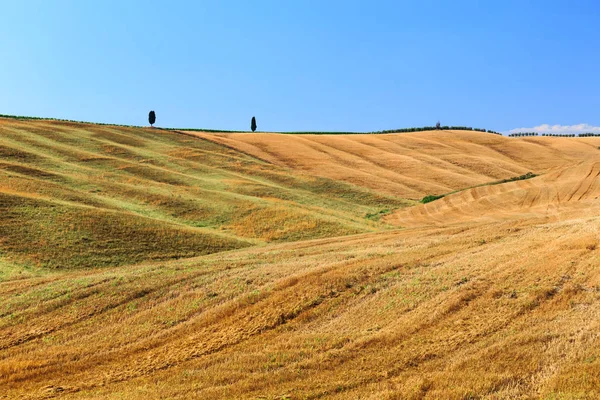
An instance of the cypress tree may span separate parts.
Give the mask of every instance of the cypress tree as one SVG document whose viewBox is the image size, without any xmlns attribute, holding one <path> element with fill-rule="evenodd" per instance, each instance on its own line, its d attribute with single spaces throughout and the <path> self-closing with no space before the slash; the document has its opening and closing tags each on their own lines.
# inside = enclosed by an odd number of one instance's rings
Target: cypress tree
<svg viewBox="0 0 600 400">
<path fill-rule="evenodd" d="M 252 132 L 256 132 L 255 131 L 257 128 L 256 120 L 254 116 L 253 115 L 251 122 L 251 128 Z"/>
<path fill-rule="evenodd" d="M 150 111 L 149 113 L 148 120 L 151 126 L 156 122 L 156 115 L 154 111 Z"/>
</svg>

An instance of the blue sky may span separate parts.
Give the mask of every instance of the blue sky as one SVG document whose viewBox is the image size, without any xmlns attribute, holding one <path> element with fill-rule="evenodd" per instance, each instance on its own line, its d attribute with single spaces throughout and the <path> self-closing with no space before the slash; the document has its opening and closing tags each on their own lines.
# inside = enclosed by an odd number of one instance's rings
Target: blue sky
<svg viewBox="0 0 600 400">
<path fill-rule="evenodd" d="M 252 116 L 256 115 L 259 130 L 286 131 L 311 130 L 367 131 L 436 124 L 466 125 L 504 131 L 548 125 L 557 132 L 566 129 L 600 130 L 600 1 L 355 1 L 351 0 L 229 1 L 22 1 L 3 1 L 0 17 L 0 113 L 143 125 L 150 109 L 157 111 L 157 126 L 247 130 Z"/>
</svg>

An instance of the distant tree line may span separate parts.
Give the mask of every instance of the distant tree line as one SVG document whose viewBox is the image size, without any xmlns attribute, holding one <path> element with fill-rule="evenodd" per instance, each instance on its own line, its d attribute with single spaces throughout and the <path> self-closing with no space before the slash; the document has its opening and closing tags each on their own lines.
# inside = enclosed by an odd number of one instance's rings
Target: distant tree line
<svg viewBox="0 0 600 400">
<path fill-rule="evenodd" d="M 427 131 L 430 131 L 438 129 L 434 126 L 427 126 L 423 127 L 418 127 L 404 128 L 388 130 L 365 132 L 354 132 L 340 131 L 336 132 L 318 131 L 306 131 L 284 132 L 276 132 L 283 134 L 301 134 L 324 135 L 345 134 L 343 135 L 362 134 L 380 134 L 403 133 Z M 500 133 L 495 131 L 476 128 L 465 127 L 445 126 L 441 126 L 440 129 L 447 130 L 460 130 L 484 132 L 490 133 L 498 135 L 503 135 Z"/>
<path fill-rule="evenodd" d="M 392 130 L 388 130 L 373 132 L 369 132 L 374 134 L 383 133 L 397 133 L 414 132 L 434 130 L 453 130 L 474 131 L 485 132 L 494 134 L 501 135 L 501 133 L 491 130 L 487 130 L 482 128 L 474 128 L 466 126 L 442 126 L 436 124 L 436 126 L 428 126 L 420 127 L 404 128 Z"/>
<path fill-rule="evenodd" d="M 600 137 L 600 133 L 594 133 L 588 132 L 590 133 L 583 133 L 579 134 L 579 137 Z"/>
<path fill-rule="evenodd" d="M 552 134 L 544 133 L 540 136 L 557 137 L 577 137 L 577 134 Z"/>
<path fill-rule="evenodd" d="M 534 136 L 538 136 L 538 133 L 536 132 L 520 132 L 518 133 L 514 133 L 507 135 L 510 137 L 525 137 Z"/>
<path fill-rule="evenodd" d="M 510 137 L 529 137 L 533 136 L 556 137 L 600 137 L 600 133 L 591 133 L 591 132 L 576 134 L 560 134 L 544 133 L 540 134 L 537 132 L 521 132 L 517 133 L 513 133 L 508 135 Z"/>
</svg>

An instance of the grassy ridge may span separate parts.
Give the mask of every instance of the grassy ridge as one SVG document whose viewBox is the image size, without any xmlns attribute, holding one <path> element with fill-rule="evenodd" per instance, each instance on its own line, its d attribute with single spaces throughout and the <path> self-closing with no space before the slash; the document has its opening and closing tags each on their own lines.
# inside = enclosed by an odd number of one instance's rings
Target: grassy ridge
<svg viewBox="0 0 600 400">
<path fill-rule="evenodd" d="M 381 208 L 400 208 L 409 203 L 401 199 L 375 193 L 343 182 L 297 175 L 226 147 L 207 141 L 157 129 L 92 125 L 64 121 L 0 119 L 0 205 L 2 224 L 1 254 L 7 259 L 55 268 L 130 264 L 147 260 L 187 257 L 274 241 L 288 241 L 375 231 L 385 228 L 383 224 L 366 219 L 363 215 Z M 274 218 L 280 219 L 282 223 L 269 223 Z"/>
<path fill-rule="evenodd" d="M 121 212 L 94 207 L 87 207 L 19 196 L 0 194 L 0 210 L 3 222 L 0 226 L 3 253 L 21 260 L 29 260 L 35 264 L 51 268 L 117 266 L 151 260 L 164 260 L 189 257 L 248 246 L 249 242 L 175 224 L 166 223 L 134 214 L 125 214 Z"/>
</svg>

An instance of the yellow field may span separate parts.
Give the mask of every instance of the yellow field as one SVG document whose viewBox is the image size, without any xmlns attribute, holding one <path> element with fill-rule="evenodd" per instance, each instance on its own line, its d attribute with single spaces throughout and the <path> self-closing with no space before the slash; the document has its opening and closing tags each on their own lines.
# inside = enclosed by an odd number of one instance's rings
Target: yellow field
<svg viewBox="0 0 600 400">
<path fill-rule="evenodd" d="M 600 306 L 599 231 L 600 139 L 544 138 L 510 139 L 480 132 L 427 132 L 393 135 L 313 136 L 192 133 L 203 139 L 158 130 L 78 125 L 63 126 L 59 123 L 0 120 L 0 152 L 2 159 L 0 194 L 1 221 L 0 254 L 0 398 L 188 399 L 502 399 L 507 398 L 600 399 Z M 491 183 L 532 171 L 539 177 L 501 184 Z M 428 204 L 415 204 L 415 198 L 458 191 Z M 89 158 L 110 158 L 100 168 L 81 160 L 80 150 Z M 20 244 L 41 230 L 35 246 Z M 118 147 L 118 151 L 107 152 L 103 145 Z M 86 245 L 76 245 L 85 232 Z M 23 173 L 25 166 L 41 172 Z M 62 251 L 49 250 L 48 242 Z"/>
<path fill-rule="evenodd" d="M 497 135 L 463 131 L 431 131 L 425 132 L 377 135 L 289 135 L 262 133 L 256 134 L 219 134 L 196 132 L 189 133 L 215 142 L 224 144 L 274 164 L 291 168 L 297 171 L 349 182 L 378 191 L 408 198 L 420 199 L 426 195 L 444 193 L 519 175 L 529 172 L 544 172 L 551 168 L 572 165 L 581 161 L 598 159 L 599 138 L 586 138 L 571 140 L 564 138 L 539 137 L 514 140 Z"/>
<path fill-rule="evenodd" d="M 536 219 L 540 221 L 552 221 L 600 215 L 600 178 L 600 161 L 582 161 L 574 165 L 552 169 L 536 178 L 497 185 L 483 186 L 465 190 L 434 202 L 402 210 L 391 216 L 387 217 L 389 221 L 406 226 L 445 225 L 449 223 L 502 220 Z"/>
</svg>

